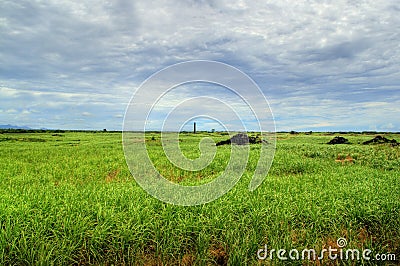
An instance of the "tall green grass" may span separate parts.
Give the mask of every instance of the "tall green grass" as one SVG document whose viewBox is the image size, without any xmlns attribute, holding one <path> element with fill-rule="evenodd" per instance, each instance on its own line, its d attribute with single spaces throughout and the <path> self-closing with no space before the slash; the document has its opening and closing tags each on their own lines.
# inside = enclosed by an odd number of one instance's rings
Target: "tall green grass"
<svg viewBox="0 0 400 266">
<path fill-rule="evenodd" d="M 333 243 L 340 237 L 346 237 L 349 248 L 371 249 L 376 253 L 393 253 L 400 258 L 400 148 L 381 145 L 360 145 L 371 136 L 355 135 L 347 136 L 352 144 L 331 146 L 326 144 L 332 137 L 321 134 L 305 135 L 279 134 L 274 163 L 262 185 L 252 193 L 247 190 L 256 163 L 259 146 L 253 144 L 247 170 L 237 185 L 223 197 L 206 205 L 187 207 L 169 205 L 151 197 L 137 185 L 126 165 L 121 143 L 121 135 L 117 133 L 67 133 L 53 135 L 49 133 L 23 134 L 0 134 L 0 265 L 29 265 L 89 264 L 118 265 L 237 265 L 282 264 L 277 260 L 258 261 L 256 252 L 266 244 L 271 248 L 299 249 L 308 248 L 321 249 Z M 149 137 L 148 151 L 158 170 L 173 181 L 191 184 L 214 178 L 222 171 L 230 152 L 229 146 L 219 146 L 215 163 L 199 174 L 176 170 L 163 156 L 155 133 L 154 140 Z M 197 145 L 201 135 L 182 135 L 181 146 L 187 156 L 194 158 L 198 155 Z M 355 159 L 353 164 L 334 162 L 340 153 Z M 291 261 L 292 265 L 317 264 L 317 261 Z M 207 135 L 219 141 L 228 137 L 216 133 Z M 341 261 L 340 263 L 352 265 L 361 262 Z M 336 263 L 325 259 L 322 263 Z"/>
</svg>

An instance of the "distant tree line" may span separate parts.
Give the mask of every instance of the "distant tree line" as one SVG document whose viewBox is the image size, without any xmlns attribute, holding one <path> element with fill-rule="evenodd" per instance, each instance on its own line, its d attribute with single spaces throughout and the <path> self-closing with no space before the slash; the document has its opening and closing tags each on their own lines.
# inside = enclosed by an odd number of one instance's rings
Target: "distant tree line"
<svg viewBox="0 0 400 266">
<path fill-rule="evenodd" d="M 109 131 L 104 129 L 102 130 L 67 130 L 53 129 L 55 130 L 49 129 L 15 129 L 9 128 L 11 129 L 0 129 L 0 133 L 59 133 L 74 132 L 78 132 L 97 133 L 105 132 L 108 133 L 121 133 L 121 131 Z"/>
</svg>

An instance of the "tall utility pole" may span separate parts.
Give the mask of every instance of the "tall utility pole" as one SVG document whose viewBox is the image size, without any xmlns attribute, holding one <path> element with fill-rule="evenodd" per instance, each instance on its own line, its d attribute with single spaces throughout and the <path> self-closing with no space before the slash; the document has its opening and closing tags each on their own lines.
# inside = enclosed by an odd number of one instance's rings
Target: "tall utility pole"
<svg viewBox="0 0 400 266">
<path fill-rule="evenodd" d="M 194 122 L 193 127 L 193 133 L 196 134 L 196 122 Z"/>
</svg>

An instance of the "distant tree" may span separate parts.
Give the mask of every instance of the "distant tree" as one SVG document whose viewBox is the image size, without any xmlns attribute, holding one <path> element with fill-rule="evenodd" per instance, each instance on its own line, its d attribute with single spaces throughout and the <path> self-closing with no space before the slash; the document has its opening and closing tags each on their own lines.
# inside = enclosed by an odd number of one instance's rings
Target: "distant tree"
<svg viewBox="0 0 400 266">
<path fill-rule="evenodd" d="M 105 128 L 104 127 L 103 132 L 107 132 L 107 129 Z"/>
</svg>

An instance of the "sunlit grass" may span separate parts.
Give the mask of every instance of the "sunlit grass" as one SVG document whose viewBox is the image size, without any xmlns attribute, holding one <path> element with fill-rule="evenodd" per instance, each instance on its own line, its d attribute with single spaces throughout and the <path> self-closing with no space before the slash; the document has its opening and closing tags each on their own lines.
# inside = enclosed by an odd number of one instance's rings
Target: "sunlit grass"
<svg viewBox="0 0 400 266">
<path fill-rule="evenodd" d="M 251 146 L 251 156 L 245 174 L 236 186 L 224 196 L 209 204 L 191 207 L 183 207 L 166 204 L 151 197 L 137 185 L 126 165 L 121 142 L 121 133 L 64 133 L 54 136 L 50 133 L 32 134 L 0 134 L 1 157 L 0 162 L 0 264 L 30 265 L 67 264 L 200 265 L 218 264 L 243 265 L 258 265 L 256 251 L 267 243 L 270 248 L 313 248 L 320 249 L 340 237 L 346 237 L 350 248 L 369 248 L 375 252 L 400 254 L 400 148 L 383 145 L 361 145 L 372 136 L 358 135 L 346 136 L 352 144 L 346 145 L 325 145 L 333 137 L 320 134 L 304 135 L 279 134 L 274 163 L 262 185 L 252 193 L 247 190 L 256 163 L 259 146 Z M 176 169 L 163 156 L 161 146 L 150 138 L 149 153 L 160 172 L 172 181 L 191 184 L 214 178 L 223 170 L 230 151 L 230 146 L 218 147 L 216 160 L 200 174 Z M 187 156 L 193 159 L 199 156 L 198 144 L 200 135 L 182 135 L 181 146 Z M 354 157 L 354 163 L 336 163 L 338 153 Z M 216 133 L 211 135 L 216 141 L 229 138 Z M 303 265 L 300 260 L 292 264 Z M 399 140 L 398 135 L 390 136 Z"/>
</svg>

